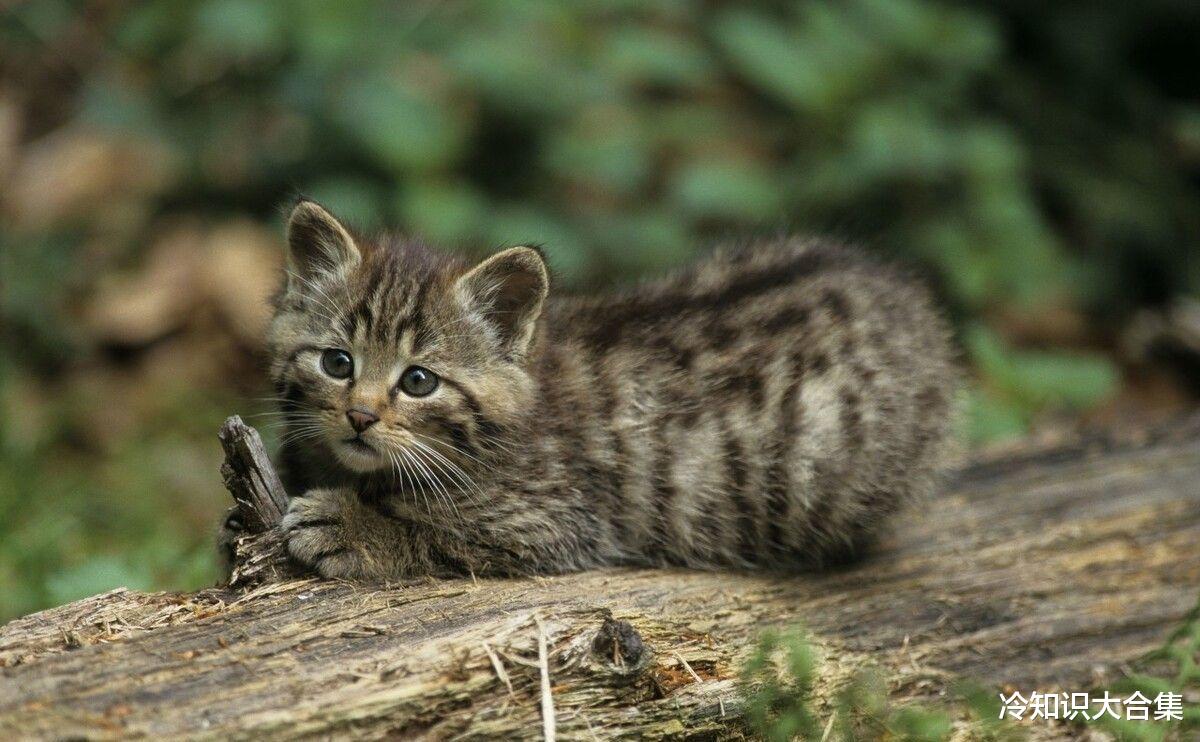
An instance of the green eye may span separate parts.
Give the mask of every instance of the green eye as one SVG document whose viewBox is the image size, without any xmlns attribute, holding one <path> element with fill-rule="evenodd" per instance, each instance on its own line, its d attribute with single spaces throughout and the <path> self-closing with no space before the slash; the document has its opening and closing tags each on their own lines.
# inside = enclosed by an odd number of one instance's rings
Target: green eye
<svg viewBox="0 0 1200 742">
<path fill-rule="evenodd" d="M 411 366 L 401 375 L 399 384 L 401 389 L 409 396 L 418 397 L 424 397 L 435 391 L 439 383 L 439 377 L 431 371 L 419 366 Z"/>
<path fill-rule="evenodd" d="M 354 366 L 352 357 L 348 352 L 338 349 L 326 349 L 321 356 L 321 367 L 324 372 L 335 379 L 346 379 L 352 375 Z"/>
</svg>

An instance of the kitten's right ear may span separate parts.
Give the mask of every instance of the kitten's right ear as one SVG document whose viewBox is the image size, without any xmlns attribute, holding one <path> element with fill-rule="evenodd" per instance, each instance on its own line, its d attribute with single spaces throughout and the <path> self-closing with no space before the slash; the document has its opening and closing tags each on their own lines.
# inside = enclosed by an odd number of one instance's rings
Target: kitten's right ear
<svg viewBox="0 0 1200 742">
<path fill-rule="evenodd" d="M 315 202 L 302 198 L 293 209 L 287 223 L 287 264 L 290 272 L 307 280 L 321 273 L 334 272 L 346 268 L 352 268 L 361 261 L 361 254 L 352 236 L 335 216 Z"/>
</svg>

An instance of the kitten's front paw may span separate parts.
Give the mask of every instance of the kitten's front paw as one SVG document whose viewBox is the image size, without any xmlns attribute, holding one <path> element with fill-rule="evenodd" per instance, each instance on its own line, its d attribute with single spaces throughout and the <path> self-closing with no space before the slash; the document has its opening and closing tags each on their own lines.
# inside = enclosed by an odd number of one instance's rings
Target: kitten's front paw
<svg viewBox="0 0 1200 742">
<path fill-rule="evenodd" d="M 356 494 L 351 490 L 335 489 L 331 490 L 309 490 L 304 496 L 291 499 L 281 524 L 286 535 L 288 551 L 293 558 L 327 578 L 361 579 L 375 577 L 368 568 L 369 563 L 362 543 L 355 534 L 356 510 L 361 507 Z"/>
</svg>

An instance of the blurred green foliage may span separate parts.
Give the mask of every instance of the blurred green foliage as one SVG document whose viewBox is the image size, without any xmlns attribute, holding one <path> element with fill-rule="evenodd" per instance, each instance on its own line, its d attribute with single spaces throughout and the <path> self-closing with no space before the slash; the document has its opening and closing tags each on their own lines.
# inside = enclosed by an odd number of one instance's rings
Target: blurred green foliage
<svg viewBox="0 0 1200 742">
<path fill-rule="evenodd" d="M 1141 260 L 1175 291 L 1197 287 L 1196 267 L 1183 259 L 1198 244 L 1195 209 L 1200 107 L 1161 88 L 1176 72 L 1135 66 L 1164 25 L 1198 20 L 1183 2 L 1091 3 L 1089 9 L 977 4 L 966 7 L 916 0 L 855 0 L 846 3 L 768 2 L 737 6 L 687 1 L 562 3 L 491 0 L 469 3 L 299 2 L 271 5 L 245 0 L 159 1 L 125 5 L 104 15 L 105 47 L 96 66 L 83 71 L 74 118 L 140 135 L 178 156 L 179 176 L 159 205 L 272 213 L 293 189 L 307 192 L 369 227 L 397 225 L 441 241 L 477 248 L 523 240 L 542 241 L 565 277 L 577 281 L 670 266 L 720 234 L 789 229 L 846 232 L 928 266 L 960 313 L 1070 301 L 1094 310 L 1127 307 L 1142 300 L 1124 269 Z M 19 5 L 2 30 L 7 55 L 45 43 L 76 19 L 77 4 L 51 1 Z"/>
<path fill-rule="evenodd" d="M 23 105 L 23 144 L 68 129 L 109 132 L 157 155 L 154 182 L 54 221 L 17 220 L 0 232 L 4 347 L 0 352 L 6 381 L 70 385 L 81 357 L 98 352 L 73 326 L 72 298 L 112 270 L 134 266 L 164 217 L 277 220 L 279 205 L 301 190 L 369 229 L 398 226 L 454 248 L 482 251 L 503 243 L 540 242 L 563 282 L 581 287 L 664 270 L 725 237 L 796 230 L 854 240 L 915 266 L 937 286 L 957 324 L 977 381 L 971 393 L 971 435 L 982 440 L 1018 434 L 1045 412 L 1091 410 L 1117 393 L 1120 374 L 1104 350 L 1118 321 L 1134 309 L 1200 288 L 1200 68 L 1192 63 L 1200 6 L 1185 0 L 1067 3 L 876 0 L 733 3 L 668 0 L 561 3 L 520 0 L 370 1 L 149 0 L 137 3 L 42 0 L 11 4 L 0 15 L 0 87 Z M 100 450 L 88 447 L 67 401 L 43 411 L 55 420 L 33 444 L 7 422 L 0 462 L 0 618 L 118 583 L 189 586 L 204 580 L 205 538 L 194 524 L 220 505 L 215 472 L 201 471 L 214 502 L 200 506 L 198 486 L 182 519 L 153 466 L 133 477 L 121 462 L 209 449 L 215 420 L 234 408 L 240 386 L 197 391 L 199 410 L 166 399 L 137 435 Z M 1086 337 L 1024 339 L 1008 329 L 1066 313 L 1092 330 Z"/>
<path fill-rule="evenodd" d="M 90 403 L 69 392 L 38 407 L 37 414 L 46 416 L 46 426 L 11 423 L 0 427 L 0 620 L 119 586 L 142 590 L 174 586 L 200 587 L 215 581 L 213 539 L 215 535 L 214 507 L 220 507 L 219 478 L 213 476 L 219 460 L 210 442 L 214 431 L 235 401 L 231 396 L 220 410 L 212 402 L 180 389 L 178 396 L 164 401 L 163 408 L 146 421 L 144 430 L 103 451 L 75 450 L 62 442 L 86 439 L 86 431 L 77 431 L 78 406 Z"/>
</svg>

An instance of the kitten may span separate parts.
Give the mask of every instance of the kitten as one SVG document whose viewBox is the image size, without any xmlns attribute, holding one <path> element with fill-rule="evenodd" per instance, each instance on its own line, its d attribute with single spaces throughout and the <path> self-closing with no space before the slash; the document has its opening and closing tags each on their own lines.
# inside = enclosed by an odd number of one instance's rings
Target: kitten
<svg viewBox="0 0 1200 742">
<path fill-rule="evenodd" d="M 860 550 L 903 503 L 930 491 L 949 448 L 957 377 L 945 324 L 922 289 L 847 249 L 802 240 L 780 240 L 718 255 L 674 277 L 609 295 L 554 299 L 542 254 L 528 246 L 506 249 L 474 266 L 411 241 L 362 239 L 315 202 L 301 200 L 291 214 L 287 232 L 288 271 L 270 330 L 271 374 L 283 404 L 285 479 L 293 498 L 283 522 L 291 556 L 329 578 L 384 579 L 417 575 L 516 574 L 578 570 L 603 565 L 682 565 L 701 568 L 801 569 L 844 558 Z"/>
</svg>

